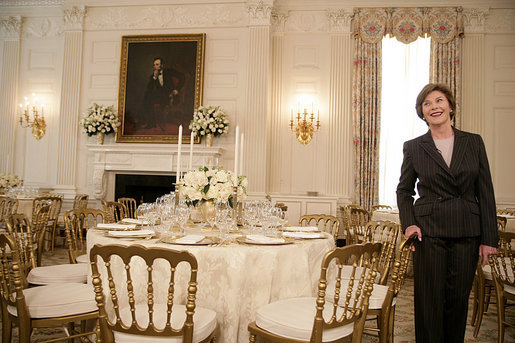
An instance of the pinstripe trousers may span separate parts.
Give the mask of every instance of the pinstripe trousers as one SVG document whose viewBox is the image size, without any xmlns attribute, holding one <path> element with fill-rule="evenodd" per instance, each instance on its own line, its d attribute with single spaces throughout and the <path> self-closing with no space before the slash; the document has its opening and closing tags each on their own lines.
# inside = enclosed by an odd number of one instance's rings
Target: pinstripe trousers
<svg viewBox="0 0 515 343">
<path fill-rule="evenodd" d="M 468 302 L 479 255 L 480 237 L 444 238 L 430 237 L 425 235 L 420 242 L 416 243 L 414 255 L 415 297 L 415 327 L 417 343 L 456 343 L 464 341 L 468 307 Z"/>
</svg>

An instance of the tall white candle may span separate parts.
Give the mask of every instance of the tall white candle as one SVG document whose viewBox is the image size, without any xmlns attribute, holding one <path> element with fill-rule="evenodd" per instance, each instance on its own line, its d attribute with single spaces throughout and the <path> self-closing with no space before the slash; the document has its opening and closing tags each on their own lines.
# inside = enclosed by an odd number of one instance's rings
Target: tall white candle
<svg viewBox="0 0 515 343">
<path fill-rule="evenodd" d="M 176 179 L 177 183 L 180 179 L 181 175 L 180 176 L 181 170 L 181 155 L 182 137 L 182 125 L 179 126 L 178 146 L 177 164 L 176 177 Z"/>
<path fill-rule="evenodd" d="M 235 141 L 234 163 L 234 170 L 235 178 L 237 178 L 238 174 L 238 167 L 239 149 L 239 126 L 236 126 Z"/>
<path fill-rule="evenodd" d="M 243 171 L 243 160 L 244 142 L 244 133 L 241 133 L 240 143 L 239 150 L 239 172 L 242 176 L 244 174 Z"/>
<path fill-rule="evenodd" d="M 192 165 L 193 151 L 193 147 L 195 134 L 192 130 L 190 138 L 190 148 L 189 161 L 188 170 L 191 171 L 192 169 Z"/>
</svg>

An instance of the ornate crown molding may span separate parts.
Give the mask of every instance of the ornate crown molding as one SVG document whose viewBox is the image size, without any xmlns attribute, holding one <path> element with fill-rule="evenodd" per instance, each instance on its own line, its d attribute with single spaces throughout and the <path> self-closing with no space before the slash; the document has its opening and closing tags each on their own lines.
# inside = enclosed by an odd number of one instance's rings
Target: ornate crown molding
<svg viewBox="0 0 515 343">
<path fill-rule="evenodd" d="M 47 18 L 27 18 L 24 23 L 23 28 L 22 34 L 24 38 L 40 38 L 57 37 L 61 35 L 63 31 L 62 20 L 55 18 Z"/>
<path fill-rule="evenodd" d="M 20 39 L 22 20 L 21 16 L 10 16 L 8 17 L 0 17 L 0 37 L 7 39 Z"/>
<path fill-rule="evenodd" d="M 64 2 L 64 0 L 4 0 L 0 2 L 0 7 L 8 7 L 35 6 L 62 6 Z"/>
<path fill-rule="evenodd" d="M 64 30 L 72 30 L 70 31 L 78 30 L 82 30 L 83 28 L 84 19 L 86 15 L 86 10 L 84 6 L 75 6 L 63 9 Z"/>
<path fill-rule="evenodd" d="M 246 6 L 247 10 L 247 14 L 249 18 L 249 25 L 269 25 L 271 21 L 272 5 L 271 1 L 249 1 Z"/>
<path fill-rule="evenodd" d="M 515 9 L 496 9 L 490 11 L 488 17 L 486 18 L 485 31 L 488 33 L 515 33 Z"/>
<path fill-rule="evenodd" d="M 466 33 L 483 33 L 485 29 L 485 25 L 489 12 L 489 8 L 464 8 L 463 12 L 464 24 Z"/>
<path fill-rule="evenodd" d="M 339 33 L 347 32 L 351 32 L 351 21 L 353 17 L 353 13 L 348 12 L 343 9 L 333 11 L 329 10 L 326 13 L 329 23 L 331 32 L 341 32 Z"/>
</svg>

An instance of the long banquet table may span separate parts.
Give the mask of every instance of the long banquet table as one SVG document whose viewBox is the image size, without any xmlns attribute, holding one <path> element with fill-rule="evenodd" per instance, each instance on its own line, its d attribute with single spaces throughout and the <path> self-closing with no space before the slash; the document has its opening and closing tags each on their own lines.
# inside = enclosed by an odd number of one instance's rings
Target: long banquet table
<svg viewBox="0 0 515 343">
<path fill-rule="evenodd" d="M 174 245 L 162 242 L 158 239 L 130 240 L 106 236 L 106 231 L 90 229 L 87 234 L 88 253 L 95 244 L 118 244 L 125 245 L 138 244 L 148 247 L 159 247 L 177 250 L 186 250 L 192 253 L 198 261 L 198 286 L 196 305 L 216 310 L 219 327 L 219 342 L 248 342 L 247 325 L 254 320 L 257 309 L 271 302 L 281 299 L 302 296 L 315 296 L 320 275 L 321 262 L 325 253 L 334 247 L 333 237 L 322 239 L 296 240 L 294 244 L 280 245 L 253 245 L 236 243 L 222 246 Z M 167 285 L 167 273 L 155 273 L 157 279 L 153 280 L 156 286 L 162 284 Z M 188 229 L 188 233 L 200 233 L 200 228 Z M 147 275 L 142 268 L 140 275 Z M 117 262 L 121 269 L 121 262 Z M 133 269 L 132 276 L 136 275 Z M 141 298 L 141 303 L 146 300 Z"/>
</svg>

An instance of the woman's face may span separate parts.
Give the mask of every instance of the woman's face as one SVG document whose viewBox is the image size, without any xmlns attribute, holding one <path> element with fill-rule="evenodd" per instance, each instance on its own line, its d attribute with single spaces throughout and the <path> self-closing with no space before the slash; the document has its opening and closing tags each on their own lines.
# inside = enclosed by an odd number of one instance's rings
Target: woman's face
<svg viewBox="0 0 515 343">
<path fill-rule="evenodd" d="M 424 100 L 422 104 L 422 110 L 424 118 L 430 127 L 432 126 L 451 125 L 451 108 L 446 96 L 441 91 L 435 90 L 428 94 Z"/>
</svg>

